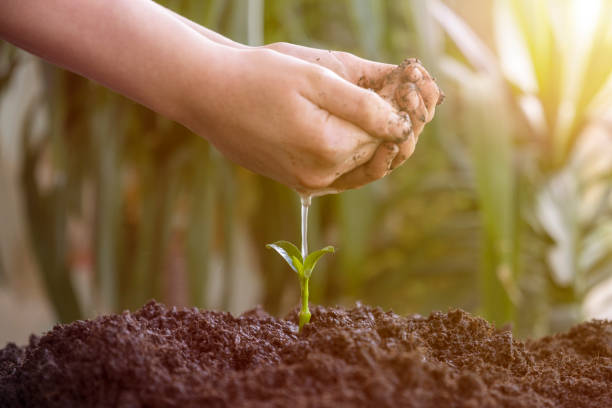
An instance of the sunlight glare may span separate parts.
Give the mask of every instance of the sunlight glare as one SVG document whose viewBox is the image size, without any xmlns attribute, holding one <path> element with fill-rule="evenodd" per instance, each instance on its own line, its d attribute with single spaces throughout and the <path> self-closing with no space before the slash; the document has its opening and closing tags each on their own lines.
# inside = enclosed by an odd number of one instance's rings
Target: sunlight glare
<svg viewBox="0 0 612 408">
<path fill-rule="evenodd" d="M 574 0 L 572 3 L 572 15 L 575 16 L 575 30 L 576 38 L 579 44 L 589 43 L 591 38 L 596 27 L 596 23 L 599 17 L 599 13 L 602 7 L 602 0 L 590 0 L 586 1 L 580 0 Z"/>
<path fill-rule="evenodd" d="M 514 16 L 506 2 L 496 2 L 494 10 L 495 27 L 495 36 L 502 70 L 505 76 L 511 81 L 517 85 L 526 93 L 533 93 L 537 92 L 537 85 L 530 56 L 525 46 L 525 42 L 520 33 Z"/>
</svg>

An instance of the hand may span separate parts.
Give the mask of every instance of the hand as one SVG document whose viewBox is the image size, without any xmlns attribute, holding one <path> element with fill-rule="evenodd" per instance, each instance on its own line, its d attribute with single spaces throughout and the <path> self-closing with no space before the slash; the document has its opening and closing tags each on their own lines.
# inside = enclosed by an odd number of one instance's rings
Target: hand
<svg viewBox="0 0 612 408">
<path fill-rule="evenodd" d="M 377 150 L 372 153 L 372 158 L 364 164 L 344 174 L 333 183 L 333 190 L 339 191 L 345 189 L 358 187 L 383 177 L 390 171 L 403 163 L 413 152 L 420 133 L 425 123 L 419 119 L 423 117 L 422 112 L 425 107 L 427 111 L 426 122 L 430 121 L 434 114 L 436 102 L 440 97 L 440 91 L 429 75 L 416 60 L 413 61 L 422 68 L 423 80 L 413 84 L 419 92 L 416 96 L 405 92 L 409 87 L 403 86 L 404 94 L 411 103 L 407 107 L 411 121 L 416 123 L 415 130 L 406 141 L 395 147 L 391 144 L 380 144 Z M 287 43 L 274 43 L 258 48 L 269 49 L 330 69 L 344 79 L 359 86 L 380 91 L 384 86 L 386 80 L 397 66 L 378 63 L 359 58 L 349 53 L 323 50 L 299 46 Z M 223 45 L 238 49 L 253 49 L 242 44 L 234 42 L 183 17 L 175 15 L 182 22 L 209 39 Z M 388 100 L 397 105 L 393 92 L 386 94 Z M 391 89 L 391 81 L 387 81 L 387 91 Z M 413 74 L 408 73 L 407 77 L 415 79 Z M 396 78 L 396 88 L 398 79 L 402 82 L 402 78 Z"/>
<path fill-rule="evenodd" d="M 383 176 L 396 159 L 398 148 L 395 144 L 407 141 L 413 147 L 415 136 L 408 116 L 399 114 L 393 106 L 375 93 L 355 85 L 358 72 L 366 79 L 381 78 L 367 67 L 376 67 L 344 53 L 332 54 L 340 63 L 335 66 L 333 58 L 314 57 L 334 70 L 267 49 L 236 46 L 184 21 L 153 2 L 145 0 L 126 0 L 114 2 L 72 2 L 68 0 L 51 0 L 52 8 L 35 7 L 35 0 L 11 0 L 0 5 L 0 36 L 52 62 L 95 80 L 188 127 L 206 137 L 230 158 L 248 168 L 302 191 L 340 190 L 358 186 Z M 421 110 L 417 105 L 409 106 L 416 114 Z M 68 15 L 75 24 L 65 24 Z M 377 150 L 383 140 L 389 143 Z"/>
<path fill-rule="evenodd" d="M 237 49 L 226 47 L 223 77 L 216 81 L 210 81 L 205 89 L 192 89 L 188 104 L 191 113 L 182 121 L 194 131 L 206 137 L 230 159 L 249 169 L 274 179 L 301 192 L 315 192 L 346 189 L 371 181 L 388 169 L 399 150 L 396 144 L 402 143 L 412 135 L 412 127 L 408 119 L 398 114 L 395 108 L 375 93 L 352 84 L 328 69 L 267 49 Z M 382 140 L 384 148 L 377 150 Z"/>
<path fill-rule="evenodd" d="M 418 137 L 422 131 L 425 124 L 433 119 L 436 105 L 440 103 L 443 95 L 431 76 L 417 59 L 406 60 L 400 67 L 393 65 L 375 62 L 360 58 L 350 53 L 309 48 L 287 43 L 273 43 L 264 47 L 320 65 L 332 70 L 343 78 L 361 87 L 372 89 L 382 94 L 385 99 L 391 102 L 400 109 L 408 112 L 411 122 L 414 126 L 413 135 L 399 145 L 399 152 L 392 162 L 390 168 L 384 169 L 380 166 L 380 160 L 391 147 L 387 145 L 380 145 L 370 169 L 368 168 L 369 162 L 347 174 L 339 181 L 349 189 L 383 177 L 389 172 L 403 163 L 414 151 Z M 407 82 L 414 84 L 401 87 L 408 100 L 399 107 L 394 98 L 394 92 L 399 82 Z M 391 72 L 398 67 L 397 72 L 403 74 L 404 78 L 399 78 Z M 416 90 L 415 94 L 406 91 L 410 90 Z"/>
<path fill-rule="evenodd" d="M 279 42 L 266 45 L 260 48 L 271 49 L 275 51 L 301 59 L 305 61 L 319 65 L 331 70 L 346 80 L 361 87 L 376 90 L 382 87 L 384 79 L 397 65 L 376 62 L 360 58 L 350 53 L 344 52 L 311 48 L 283 42 Z"/>
</svg>

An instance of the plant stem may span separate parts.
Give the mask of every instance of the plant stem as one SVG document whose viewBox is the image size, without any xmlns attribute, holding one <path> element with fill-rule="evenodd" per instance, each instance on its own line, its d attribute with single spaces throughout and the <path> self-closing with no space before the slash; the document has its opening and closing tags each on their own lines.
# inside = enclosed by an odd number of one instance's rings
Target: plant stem
<svg viewBox="0 0 612 408">
<path fill-rule="evenodd" d="M 302 306 L 299 315 L 299 331 L 301 331 L 302 327 L 310 321 L 311 314 L 308 307 L 308 300 L 309 292 L 308 290 L 309 278 L 302 276 L 300 278 L 301 298 L 301 302 Z"/>
</svg>

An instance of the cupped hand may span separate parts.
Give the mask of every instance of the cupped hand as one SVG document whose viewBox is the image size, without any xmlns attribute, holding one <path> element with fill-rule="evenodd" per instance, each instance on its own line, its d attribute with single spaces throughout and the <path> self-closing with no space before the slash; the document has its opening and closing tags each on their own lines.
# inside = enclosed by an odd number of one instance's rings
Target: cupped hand
<svg viewBox="0 0 612 408">
<path fill-rule="evenodd" d="M 256 48 L 227 51 L 225 58 L 225 69 L 219 81 L 213 81 L 190 101 L 192 108 L 184 123 L 194 131 L 203 135 L 230 159 L 251 170 L 269 177 L 302 192 L 319 192 L 356 187 L 386 174 L 403 143 L 413 136 L 412 125 L 407 116 L 398 114 L 395 108 L 373 91 L 358 86 L 346 80 L 330 69 L 268 49 Z"/>
<path fill-rule="evenodd" d="M 417 59 L 408 59 L 399 66 L 376 62 L 360 58 L 350 53 L 310 48 L 287 43 L 273 43 L 263 47 L 328 68 L 346 80 L 361 87 L 371 89 L 381 94 L 383 98 L 399 109 L 408 113 L 414 131 L 404 142 L 397 144 L 398 152 L 389 167 L 385 168 L 382 164 L 393 149 L 388 143 L 381 143 L 370 161 L 341 177 L 336 183 L 341 189 L 354 188 L 383 177 L 411 156 L 425 124 L 432 120 L 437 106 L 443 98 L 443 94 L 431 76 Z"/>
</svg>

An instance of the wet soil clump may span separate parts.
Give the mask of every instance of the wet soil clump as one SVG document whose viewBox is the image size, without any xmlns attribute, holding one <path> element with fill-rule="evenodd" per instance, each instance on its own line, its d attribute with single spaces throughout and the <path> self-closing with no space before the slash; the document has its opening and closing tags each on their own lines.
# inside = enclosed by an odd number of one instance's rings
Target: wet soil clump
<svg viewBox="0 0 612 408">
<path fill-rule="evenodd" d="M 10 344 L 0 351 L 0 407 L 400 407 L 612 407 L 612 321 L 593 321 L 576 326 L 566 333 L 527 342 L 516 341 L 509 331 L 497 330 L 484 320 L 459 310 L 433 314 L 426 318 L 418 316 L 406 317 L 358 304 L 354 309 L 313 307 L 311 323 L 298 335 L 296 312 L 279 320 L 257 308 L 238 317 L 220 312 L 170 308 L 151 301 L 137 312 L 112 315 L 58 326 L 41 337 L 32 336 L 29 345 L 21 347 Z"/>
</svg>

